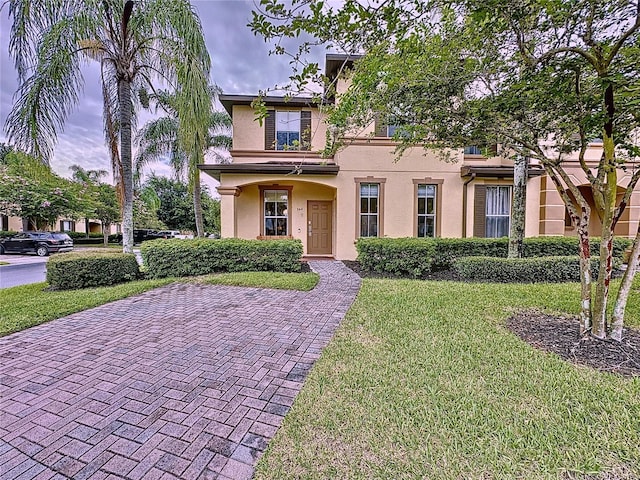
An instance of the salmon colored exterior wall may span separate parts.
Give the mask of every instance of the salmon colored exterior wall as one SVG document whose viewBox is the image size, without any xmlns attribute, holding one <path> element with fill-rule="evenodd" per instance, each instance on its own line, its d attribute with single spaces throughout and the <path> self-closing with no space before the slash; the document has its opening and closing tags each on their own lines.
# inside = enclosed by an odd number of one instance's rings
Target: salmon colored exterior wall
<svg viewBox="0 0 640 480">
<path fill-rule="evenodd" d="M 477 185 L 512 185 L 512 178 L 487 178 L 479 176 L 468 182 L 466 211 L 463 205 L 463 195 L 468 177 L 461 177 L 461 166 L 514 166 L 511 160 L 499 157 L 486 158 L 480 155 L 464 155 L 461 150 L 448 152 L 451 161 L 443 161 L 441 155 L 418 148 L 406 152 L 398 160 L 394 152 L 395 145 L 389 138 L 372 138 L 374 126 L 370 125 L 355 138 L 347 139 L 347 146 L 329 159 L 322 159 L 318 152 L 324 148 L 327 129 L 317 108 L 301 108 L 312 111 L 312 151 L 283 151 L 265 150 L 265 128 L 255 120 L 255 113 L 249 105 L 241 104 L 232 106 L 233 128 L 233 149 L 231 153 L 234 164 L 258 164 L 267 162 L 320 163 L 335 164 L 340 168 L 337 175 L 299 174 L 293 170 L 288 174 L 240 173 L 220 173 L 220 181 L 222 237 L 234 237 L 252 239 L 261 238 L 262 207 L 259 186 L 273 185 L 291 188 L 289 233 L 291 237 L 301 239 L 307 255 L 307 200 L 332 200 L 332 254 L 335 258 L 349 260 L 356 258 L 355 242 L 358 236 L 358 181 L 372 177 L 372 182 L 380 183 L 383 191 L 381 235 L 387 237 L 411 237 L 416 235 L 416 183 L 435 183 L 439 189 L 436 225 L 436 237 L 462 237 L 465 230 L 467 238 L 474 235 L 474 192 Z M 544 176 L 534 176 L 528 180 L 525 236 L 576 234 L 571 227 L 565 227 L 565 207 L 553 184 Z M 640 192 L 634 192 L 629 206 L 615 233 L 631 237 L 637 229 L 640 218 Z M 588 183 L 577 161 L 568 159 L 565 166 L 572 179 L 579 184 Z M 596 144 L 587 151 L 587 159 L 597 165 L 601 149 Z M 619 185 L 624 188 L 630 180 L 631 173 L 621 177 Z M 345 91 L 346 83 L 342 80 L 338 85 L 338 93 Z"/>
</svg>

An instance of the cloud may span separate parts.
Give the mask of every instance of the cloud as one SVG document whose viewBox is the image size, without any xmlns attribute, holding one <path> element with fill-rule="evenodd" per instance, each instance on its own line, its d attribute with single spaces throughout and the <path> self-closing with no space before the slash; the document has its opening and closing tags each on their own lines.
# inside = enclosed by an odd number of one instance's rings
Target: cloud
<svg viewBox="0 0 640 480">
<path fill-rule="evenodd" d="M 253 1 L 237 0 L 193 0 L 193 5 L 200 17 L 212 61 L 211 81 L 221 87 L 225 93 L 254 95 L 263 90 L 287 83 L 291 70 L 288 57 L 268 55 L 272 47 L 260 37 L 254 35 L 248 27 L 254 5 Z M 64 176 L 70 176 L 69 165 L 78 164 L 87 169 L 103 169 L 112 174 L 108 151 L 104 141 L 102 115 L 102 100 L 98 64 L 90 61 L 83 69 L 85 84 L 77 109 L 67 119 L 64 131 L 59 137 L 51 165 L 55 172 Z M 3 125 L 11 108 L 13 95 L 17 88 L 17 76 L 8 52 L 10 24 L 7 7 L 0 10 L 0 121 Z M 169 168 L 160 164 L 156 167 L 156 173 L 170 175 Z M 323 49 L 315 49 L 312 55 L 315 61 L 321 61 Z M 150 116 L 146 114 L 139 117 L 140 125 Z M 290 48 L 295 48 L 295 41 L 288 41 L 285 45 Z M 6 142 L 4 129 L 0 135 L 0 142 Z"/>
</svg>

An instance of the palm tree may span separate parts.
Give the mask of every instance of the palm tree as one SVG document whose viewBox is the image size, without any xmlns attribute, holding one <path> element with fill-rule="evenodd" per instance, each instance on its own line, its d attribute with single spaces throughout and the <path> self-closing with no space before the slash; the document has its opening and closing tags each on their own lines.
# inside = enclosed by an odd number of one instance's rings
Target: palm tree
<svg viewBox="0 0 640 480">
<path fill-rule="evenodd" d="M 231 146 L 231 138 L 228 131 L 231 126 L 231 118 L 224 112 L 210 110 L 209 115 L 207 138 L 202 151 L 189 153 L 183 146 L 179 135 L 180 127 L 180 121 L 176 105 L 176 95 L 165 91 L 160 91 L 149 98 L 156 103 L 156 109 L 161 108 L 167 115 L 148 122 L 141 130 L 136 139 L 139 148 L 135 161 L 136 172 L 140 172 L 143 166 L 151 162 L 168 158 L 177 179 L 184 180 L 186 170 L 189 186 L 193 199 L 197 236 L 204 236 L 204 226 L 201 199 L 200 172 L 197 166 L 203 163 L 205 152 L 210 149 L 223 149 L 228 150 Z M 217 87 L 210 88 L 213 98 L 218 94 Z"/>
<path fill-rule="evenodd" d="M 180 120 L 180 139 L 189 155 L 201 151 L 206 140 L 207 124 L 211 101 L 208 85 L 210 62 L 200 22 L 189 0 L 8 0 L 11 21 L 10 52 L 14 59 L 21 83 L 16 102 L 6 121 L 6 132 L 16 146 L 48 162 L 58 134 L 63 127 L 69 112 L 77 102 L 83 82 L 82 71 L 83 60 L 92 59 L 100 63 L 103 98 L 104 128 L 122 207 L 123 231 L 123 250 L 130 253 L 133 248 L 133 197 L 132 130 L 135 121 L 136 93 L 143 85 L 153 89 L 152 81 L 163 81 L 179 92 L 176 103 L 177 116 Z"/>
</svg>

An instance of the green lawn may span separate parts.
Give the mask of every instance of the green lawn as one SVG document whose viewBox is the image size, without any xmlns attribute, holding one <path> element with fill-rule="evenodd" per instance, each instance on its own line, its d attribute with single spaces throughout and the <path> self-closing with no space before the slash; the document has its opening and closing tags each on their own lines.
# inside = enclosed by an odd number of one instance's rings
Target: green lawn
<svg viewBox="0 0 640 480">
<path fill-rule="evenodd" d="M 93 288 L 67 291 L 43 291 L 49 284 L 40 283 L 4 289 L 0 289 L 0 337 L 47 321 L 130 296 L 176 281 L 185 282 L 285 289 L 308 291 L 315 287 L 319 279 L 317 273 L 240 272 L 188 278 L 135 281 L 110 287 Z"/>
<path fill-rule="evenodd" d="M 70 314 L 140 293 L 172 282 L 175 279 L 164 279 L 160 280 L 146 280 L 131 282 L 114 286 L 65 291 L 43 291 L 49 285 L 45 282 L 8 288 L 0 290 L 0 336 L 2 336 Z"/>
<path fill-rule="evenodd" d="M 310 478 L 389 479 L 605 479 L 636 479 L 640 473 L 640 378 L 631 379 L 572 365 L 551 354 L 538 351 L 514 336 L 503 326 L 506 318 L 517 309 L 533 307 L 552 312 L 576 312 L 580 287 L 576 284 L 544 285 L 507 285 L 399 280 L 364 280 L 361 292 L 337 333 L 312 371 L 286 419 L 257 468 L 256 479 Z M 627 312 L 629 324 L 640 326 L 640 283 L 637 279 Z M 608 471 L 610 476 L 583 476 Z"/>
<path fill-rule="evenodd" d="M 317 284 L 320 276 L 316 273 L 291 273 L 269 272 L 234 272 L 232 273 L 225 273 L 196 277 L 188 280 L 193 282 L 216 285 L 225 285 L 251 287 L 281 289 L 308 291 L 314 288 Z M 187 280 L 183 278 L 181 281 Z"/>
</svg>

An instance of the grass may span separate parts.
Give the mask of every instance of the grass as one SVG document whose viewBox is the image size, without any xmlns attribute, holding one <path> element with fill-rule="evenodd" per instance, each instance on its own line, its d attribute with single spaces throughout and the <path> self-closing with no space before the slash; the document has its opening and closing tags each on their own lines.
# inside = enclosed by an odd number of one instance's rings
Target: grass
<svg viewBox="0 0 640 480">
<path fill-rule="evenodd" d="M 504 320 L 519 308 L 536 308 L 550 312 L 575 313 L 579 296 L 578 284 L 532 285 L 476 284 L 399 280 L 364 280 L 360 293 L 335 336 L 313 368 L 285 421 L 257 466 L 256 479 L 314 478 L 385 479 L 503 479 L 638 478 L 640 469 L 640 378 L 629 379 L 569 364 L 558 357 L 534 349 L 504 328 Z M 628 323 L 640 327 L 640 279 L 637 278 L 627 313 Z"/>
<path fill-rule="evenodd" d="M 172 282 L 175 279 L 163 279 L 161 280 L 142 280 L 106 287 L 64 291 L 44 291 L 48 284 L 45 282 L 13 287 L 0 290 L 0 336 L 15 332 L 67 315 L 137 294 Z"/>
<path fill-rule="evenodd" d="M 11 264 L 8 262 L 0 261 L 0 266 L 7 265 Z"/>
<path fill-rule="evenodd" d="M 225 273 L 196 277 L 189 280 L 191 282 L 215 285 L 223 285 L 266 288 L 308 291 L 314 288 L 317 284 L 320 276 L 316 273 L 291 273 L 269 272 L 235 272 L 233 273 Z M 184 281 L 187 279 L 182 279 L 179 281 Z"/>
<path fill-rule="evenodd" d="M 48 285 L 46 282 L 14 287 L 0 290 L 0 337 L 47 321 L 130 296 L 176 281 L 176 279 L 168 279 L 135 281 L 114 286 L 65 291 L 44 291 Z M 319 275 L 315 273 L 242 272 L 240 273 L 230 273 L 179 279 L 180 282 L 232 285 L 237 286 L 300 290 L 305 291 L 313 289 L 319 280 Z"/>
</svg>

